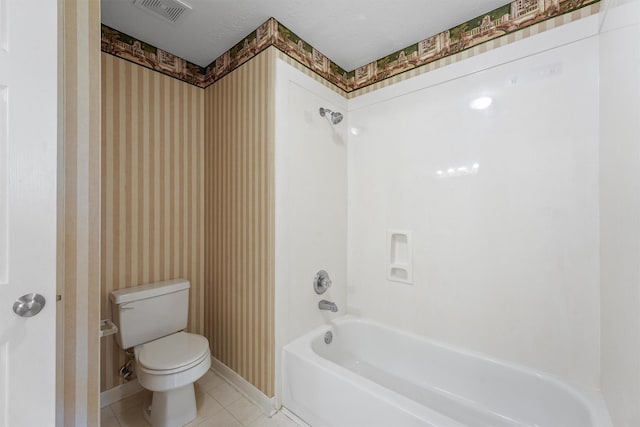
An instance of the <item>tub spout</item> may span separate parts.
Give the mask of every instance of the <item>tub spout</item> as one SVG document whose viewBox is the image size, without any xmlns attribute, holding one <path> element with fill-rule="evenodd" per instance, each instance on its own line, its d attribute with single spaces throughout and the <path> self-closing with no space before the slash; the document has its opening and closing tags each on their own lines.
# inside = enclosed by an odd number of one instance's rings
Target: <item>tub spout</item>
<svg viewBox="0 0 640 427">
<path fill-rule="evenodd" d="M 322 310 L 329 310 L 332 312 L 336 312 L 339 310 L 338 309 L 337 305 L 333 302 L 332 302 L 325 300 L 321 300 L 318 305 L 319 309 Z"/>
</svg>

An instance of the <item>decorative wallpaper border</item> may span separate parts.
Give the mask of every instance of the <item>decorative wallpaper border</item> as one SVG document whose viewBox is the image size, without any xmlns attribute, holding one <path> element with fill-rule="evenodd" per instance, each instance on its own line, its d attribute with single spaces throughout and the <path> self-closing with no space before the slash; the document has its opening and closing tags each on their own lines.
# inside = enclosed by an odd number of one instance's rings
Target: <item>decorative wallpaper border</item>
<svg viewBox="0 0 640 427">
<path fill-rule="evenodd" d="M 101 27 L 101 50 L 104 52 L 175 78 L 200 87 L 207 86 L 202 83 L 205 74 L 205 70 L 199 66 L 161 49 L 132 37 L 115 29 L 102 24 Z"/>
<path fill-rule="evenodd" d="M 351 99 L 417 76 L 449 65 L 515 42 L 546 31 L 590 16 L 598 13 L 600 9 L 600 2 L 592 2 L 584 7 L 559 15 L 518 30 L 473 46 L 460 52 L 439 58 L 417 67 L 376 82 L 348 92 L 345 97 Z"/>
<path fill-rule="evenodd" d="M 491 11 L 350 71 L 344 70 L 293 32 L 272 17 L 230 49 L 204 68 L 144 42 L 138 40 L 102 24 L 102 51 L 114 55 L 197 86 L 206 88 L 267 48 L 273 46 L 289 57 L 347 94 L 381 82 L 451 56 L 458 56 L 462 52 L 559 16 L 572 13 L 583 7 L 596 4 L 601 0 L 515 0 Z"/>
</svg>

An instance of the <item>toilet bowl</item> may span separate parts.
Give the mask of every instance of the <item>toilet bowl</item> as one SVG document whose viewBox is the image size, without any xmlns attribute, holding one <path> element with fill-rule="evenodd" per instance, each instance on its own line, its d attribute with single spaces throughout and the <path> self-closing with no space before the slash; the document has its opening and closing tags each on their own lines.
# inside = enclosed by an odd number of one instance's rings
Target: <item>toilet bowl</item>
<svg viewBox="0 0 640 427">
<path fill-rule="evenodd" d="M 144 388 L 153 392 L 150 412 L 145 407 L 144 415 L 152 426 L 182 426 L 195 418 L 197 413 L 193 383 L 207 372 L 211 365 L 211 360 L 208 340 L 202 336 L 183 332 L 179 332 L 135 347 L 134 350 L 138 380 Z"/>
<path fill-rule="evenodd" d="M 209 370 L 211 363 L 209 341 L 203 336 L 183 331 L 187 323 L 189 281 L 179 279 L 129 288 L 112 292 L 111 297 L 114 319 L 119 328 L 116 340 L 121 348 L 126 349 L 133 347 L 136 364 L 135 370 L 141 386 L 153 392 L 151 404 L 144 403 L 143 414 L 153 427 L 181 427 L 196 418 L 197 410 L 193 383 L 200 378 Z"/>
</svg>

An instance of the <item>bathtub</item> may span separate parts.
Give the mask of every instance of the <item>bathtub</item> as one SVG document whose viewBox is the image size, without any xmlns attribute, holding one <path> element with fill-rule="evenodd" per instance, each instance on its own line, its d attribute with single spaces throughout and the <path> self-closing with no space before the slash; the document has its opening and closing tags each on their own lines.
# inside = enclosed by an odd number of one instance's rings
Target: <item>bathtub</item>
<svg viewBox="0 0 640 427">
<path fill-rule="evenodd" d="M 346 316 L 306 334 L 284 347 L 282 357 L 282 402 L 284 407 L 312 426 L 375 427 L 433 426 L 438 427 L 495 427 L 518 426 L 559 427 L 612 427 L 606 408 L 598 391 L 578 390 L 543 373 L 448 346 L 368 320 Z M 332 342 L 326 345 L 324 338 L 327 331 L 332 332 Z"/>
</svg>

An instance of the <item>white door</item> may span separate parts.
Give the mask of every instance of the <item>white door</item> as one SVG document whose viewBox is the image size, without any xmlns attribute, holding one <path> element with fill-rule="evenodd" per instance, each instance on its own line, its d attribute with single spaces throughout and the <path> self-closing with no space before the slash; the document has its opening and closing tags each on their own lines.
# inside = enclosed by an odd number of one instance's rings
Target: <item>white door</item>
<svg viewBox="0 0 640 427">
<path fill-rule="evenodd" d="M 55 422 L 56 244 L 57 120 L 57 0 L 0 0 L 0 427 L 53 426 Z M 44 308 L 33 317 L 22 317 L 14 313 L 14 301 L 26 294 L 40 294 L 45 300 Z M 34 312 L 35 305 L 22 305 L 25 316 Z"/>
</svg>

